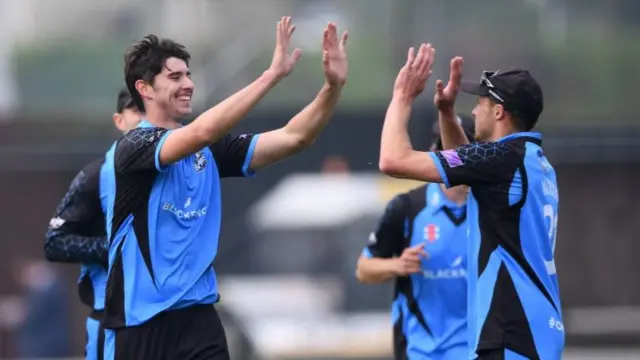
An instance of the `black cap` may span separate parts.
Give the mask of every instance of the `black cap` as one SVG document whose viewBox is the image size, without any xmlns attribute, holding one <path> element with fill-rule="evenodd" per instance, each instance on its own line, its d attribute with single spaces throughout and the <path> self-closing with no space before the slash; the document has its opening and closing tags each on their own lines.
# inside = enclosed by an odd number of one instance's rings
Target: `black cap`
<svg viewBox="0 0 640 360">
<path fill-rule="evenodd" d="M 473 119 L 469 116 L 461 114 L 457 114 L 457 119 L 458 123 L 462 126 L 464 132 L 469 142 L 475 142 L 475 123 Z M 439 121 L 436 121 L 432 128 L 432 137 L 433 141 L 432 146 L 435 146 L 435 151 L 440 151 L 444 150 L 443 148 L 442 139 L 440 135 Z"/>
<path fill-rule="evenodd" d="M 463 81 L 461 85 L 461 91 L 474 95 L 490 97 L 495 102 L 503 105 L 506 110 L 524 122 L 531 128 L 534 126 L 543 110 L 543 95 L 542 90 L 539 84 L 531 74 L 527 70 L 516 68 L 506 70 L 502 70 L 493 72 L 488 71 L 484 71 L 479 82 L 471 82 Z"/>
<path fill-rule="evenodd" d="M 122 113 L 125 109 L 131 109 L 135 110 L 136 106 L 127 88 L 125 87 L 126 88 L 122 88 L 118 94 L 117 103 L 117 111 L 118 113 Z"/>
</svg>

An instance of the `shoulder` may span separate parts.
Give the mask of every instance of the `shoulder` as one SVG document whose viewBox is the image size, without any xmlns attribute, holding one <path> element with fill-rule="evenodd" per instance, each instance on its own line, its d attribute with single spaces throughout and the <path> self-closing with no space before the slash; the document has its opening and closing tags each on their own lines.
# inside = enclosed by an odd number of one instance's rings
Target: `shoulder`
<svg viewBox="0 0 640 360">
<path fill-rule="evenodd" d="M 507 158 L 511 158 L 515 155 L 521 154 L 519 142 L 509 142 L 505 143 L 499 142 L 476 142 L 461 146 L 456 150 L 464 162 L 487 162 L 489 163 L 502 161 Z"/>
<path fill-rule="evenodd" d="M 89 176 L 99 174 L 101 168 L 105 162 L 105 157 L 103 156 L 98 158 L 97 158 L 85 165 L 81 172 L 83 172 Z"/>
<path fill-rule="evenodd" d="M 152 143 L 158 140 L 165 134 L 171 130 L 162 128 L 152 127 L 140 127 L 131 130 L 121 137 L 118 141 L 118 145 L 139 145 L 139 146 L 147 144 Z"/>
</svg>

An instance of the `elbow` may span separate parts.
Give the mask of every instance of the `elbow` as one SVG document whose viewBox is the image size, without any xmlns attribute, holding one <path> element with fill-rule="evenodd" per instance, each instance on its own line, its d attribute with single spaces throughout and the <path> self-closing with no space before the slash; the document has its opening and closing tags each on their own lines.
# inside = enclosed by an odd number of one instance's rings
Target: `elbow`
<svg viewBox="0 0 640 360">
<path fill-rule="evenodd" d="M 289 134 L 287 153 L 291 155 L 296 154 L 312 146 L 315 141 L 314 137 L 301 134 Z"/>
<path fill-rule="evenodd" d="M 315 140 L 315 138 L 311 136 L 298 136 L 294 139 L 292 147 L 296 153 L 297 152 L 301 151 L 310 147 L 314 144 Z"/>
<path fill-rule="evenodd" d="M 355 276 L 358 281 L 362 284 L 374 284 L 375 282 L 367 273 L 367 272 L 363 270 L 361 265 L 359 262 L 356 267 Z"/>
<path fill-rule="evenodd" d="M 379 162 L 379 170 L 383 173 L 392 177 L 400 178 L 403 177 L 403 174 L 401 166 L 401 162 L 397 159 L 390 157 L 386 156 L 382 157 L 382 155 Z"/>
<path fill-rule="evenodd" d="M 356 278 L 359 282 L 363 284 L 367 284 L 369 283 L 367 278 L 363 273 L 363 271 L 359 268 L 361 267 L 357 267 L 355 273 Z"/>
</svg>

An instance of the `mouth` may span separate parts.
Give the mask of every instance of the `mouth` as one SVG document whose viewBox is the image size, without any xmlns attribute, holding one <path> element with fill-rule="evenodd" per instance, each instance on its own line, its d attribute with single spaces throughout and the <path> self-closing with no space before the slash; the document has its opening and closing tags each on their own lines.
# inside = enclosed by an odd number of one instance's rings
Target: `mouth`
<svg viewBox="0 0 640 360">
<path fill-rule="evenodd" d="M 192 94 L 190 93 L 182 93 L 177 96 L 177 100 L 181 102 L 185 102 L 187 103 L 191 102 L 192 96 Z"/>
</svg>

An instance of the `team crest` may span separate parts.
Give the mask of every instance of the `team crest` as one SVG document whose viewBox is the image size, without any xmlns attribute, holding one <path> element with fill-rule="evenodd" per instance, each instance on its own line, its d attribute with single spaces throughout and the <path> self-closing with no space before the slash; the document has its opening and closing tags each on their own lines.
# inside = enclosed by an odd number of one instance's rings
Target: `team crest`
<svg viewBox="0 0 640 360">
<path fill-rule="evenodd" d="M 440 235 L 440 227 L 436 225 L 432 224 L 430 224 L 424 227 L 424 239 L 430 242 L 433 242 L 439 239 Z"/>
<path fill-rule="evenodd" d="M 206 166 L 207 162 L 207 160 L 203 152 L 202 151 L 198 151 L 195 155 L 194 166 L 195 170 L 198 172 L 202 171 Z"/>
</svg>

